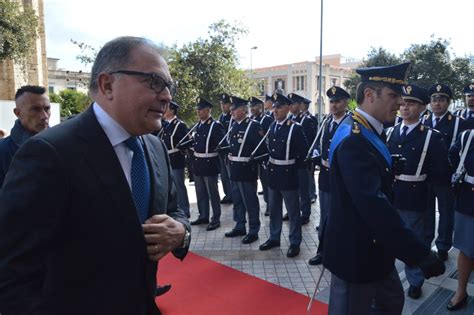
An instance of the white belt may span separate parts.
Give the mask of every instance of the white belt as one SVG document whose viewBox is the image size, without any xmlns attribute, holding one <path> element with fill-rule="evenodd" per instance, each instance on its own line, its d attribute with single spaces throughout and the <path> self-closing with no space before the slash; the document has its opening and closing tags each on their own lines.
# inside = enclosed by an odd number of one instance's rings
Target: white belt
<svg viewBox="0 0 474 315">
<path fill-rule="evenodd" d="M 466 182 L 474 185 L 474 177 L 472 176 L 470 176 L 466 174 L 464 178 L 465 183 Z"/>
<path fill-rule="evenodd" d="M 218 155 L 218 153 L 217 152 L 209 153 L 200 153 L 194 152 L 194 156 L 200 158 L 208 158 L 217 157 Z"/>
<path fill-rule="evenodd" d="M 171 149 L 167 151 L 169 155 L 170 154 L 175 153 L 181 151 L 177 148 L 173 148 L 175 149 Z"/>
<path fill-rule="evenodd" d="M 250 157 L 239 157 L 228 155 L 228 159 L 231 161 L 236 162 L 248 162 L 250 161 Z"/>
<path fill-rule="evenodd" d="M 296 161 L 295 159 L 285 160 L 278 160 L 270 157 L 269 160 L 269 162 L 275 165 L 292 165 L 296 163 Z"/>
<path fill-rule="evenodd" d="M 395 176 L 395 178 L 402 181 L 411 182 L 421 182 L 426 180 L 427 178 L 427 174 L 423 174 L 418 176 L 414 175 L 406 175 L 402 174 L 402 175 Z"/>
<path fill-rule="evenodd" d="M 328 160 L 321 159 L 321 164 L 327 168 L 330 168 L 330 165 Z"/>
</svg>

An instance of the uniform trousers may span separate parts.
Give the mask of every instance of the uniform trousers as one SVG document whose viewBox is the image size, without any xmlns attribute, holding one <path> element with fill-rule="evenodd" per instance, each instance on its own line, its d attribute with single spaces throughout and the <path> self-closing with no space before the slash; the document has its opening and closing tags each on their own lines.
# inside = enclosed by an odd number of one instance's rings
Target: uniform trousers
<svg viewBox="0 0 474 315">
<path fill-rule="evenodd" d="M 231 181 L 233 205 L 234 220 L 236 223 L 235 230 L 242 231 L 246 231 L 246 213 L 248 214 L 249 226 L 249 235 L 258 235 L 260 228 L 259 205 L 259 201 L 257 195 L 257 181 Z"/>
<path fill-rule="evenodd" d="M 229 175 L 229 170 L 227 165 L 226 164 L 226 158 L 221 157 L 219 156 L 220 165 L 221 173 L 220 171 L 220 176 L 223 188 L 224 194 L 225 196 L 230 198 L 232 193 L 231 190 L 230 180 Z"/>
<path fill-rule="evenodd" d="M 172 170 L 173 174 L 173 177 L 176 188 L 177 194 L 177 200 L 179 208 L 180 208 L 185 212 L 188 217 L 190 216 L 190 208 L 187 190 L 185 184 L 185 175 L 184 168 L 182 169 L 174 169 Z"/>
<path fill-rule="evenodd" d="M 422 240 L 424 236 L 425 227 L 425 223 L 424 221 L 426 216 L 424 212 L 413 211 L 403 210 L 398 210 L 401 217 L 410 229 Z M 421 287 L 423 284 L 425 279 L 424 274 L 420 268 L 416 266 L 411 266 L 405 265 L 405 273 L 409 284 L 416 287 Z"/>
<path fill-rule="evenodd" d="M 213 214 L 211 219 L 211 223 L 220 223 L 221 210 L 220 199 L 218 188 L 218 179 L 217 175 L 213 176 L 200 176 L 194 175 L 195 183 L 195 188 L 196 192 L 198 209 L 199 213 L 199 219 L 205 219 L 209 220 L 210 212 L 209 200 L 212 206 Z"/>
<path fill-rule="evenodd" d="M 331 278 L 329 305 L 328 315 L 367 315 L 371 314 L 376 315 L 399 315 L 402 313 L 404 301 L 404 291 L 395 267 L 392 272 L 382 279 L 377 281 L 366 283 L 351 283 L 341 279 L 333 274 Z"/>
<path fill-rule="evenodd" d="M 425 213 L 425 238 L 427 244 L 431 244 L 434 238 L 436 222 L 436 208 L 435 197 L 438 202 L 439 219 L 438 226 L 438 235 L 435 242 L 438 250 L 448 251 L 452 246 L 454 222 L 454 195 L 451 187 L 447 185 L 431 184 L 429 187 L 427 211 Z"/>
<path fill-rule="evenodd" d="M 325 191 L 319 190 L 319 194 L 320 212 L 320 218 L 319 225 L 318 238 L 320 242 L 322 238 L 323 228 L 324 224 L 327 219 L 329 210 L 330 208 L 330 193 Z"/>
<path fill-rule="evenodd" d="M 262 164 L 259 164 L 258 171 L 259 169 L 259 176 L 262 187 L 263 193 L 263 198 L 266 204 L 266 208 L 268 211 L 268 170 L 265 168 L 264 168 Z"/>
<path fill-rule="evenodd" d="M 283 201 L 285 202 L 285 206 L 288 214 L 290 227 L 289 236 L 290 245 L 295 245 L 299 246 L 302 240 L 301 215 L 299 205 L 299 195 L 298 190 L 275 190 L 269 187 L 269 196 L 270 218 L 270 240 L 280 242 L 282 226 L 282 213 Z"/>
<path fill-rule="evenodd" d="M 316 188 L 316 183 L 314 175 L 315 169 L 314 163 L 311 167 L 310 171 L 309 169 L 310 183 L 310 198 L 313 199 L 317 199 Z"/>
<path fill-rule="evenodd" d="M 310 185 L 310 181 L 309 172 L 306 167 L 298 169 L 298 181 L 299 189 L 298 187 L 301 215 L 304 218 L 309 218 L 311 213 L 311 208 Z"/>
</svg>

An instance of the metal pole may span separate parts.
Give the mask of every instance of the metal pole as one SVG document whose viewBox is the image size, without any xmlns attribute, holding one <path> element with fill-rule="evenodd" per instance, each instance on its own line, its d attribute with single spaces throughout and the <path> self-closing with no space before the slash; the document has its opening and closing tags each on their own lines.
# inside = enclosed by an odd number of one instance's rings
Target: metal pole
<svg viewBox="0 0 474 315">
<path fill-rule="evenodd" d="M 318 123 L 320 124 L 322 121 L 322 92 L 323 94 L 322 88 L 323 90 L 322 81 L 322 66 L 323 68 L 322 59 L 322 54 L 323 34 L 323 0 L 321 0 L 321 7 L 320 28 L 320 48 L 319 69 L 319 87 L 318 91 L 319 95 L 318 102 Z"/>
</svg>

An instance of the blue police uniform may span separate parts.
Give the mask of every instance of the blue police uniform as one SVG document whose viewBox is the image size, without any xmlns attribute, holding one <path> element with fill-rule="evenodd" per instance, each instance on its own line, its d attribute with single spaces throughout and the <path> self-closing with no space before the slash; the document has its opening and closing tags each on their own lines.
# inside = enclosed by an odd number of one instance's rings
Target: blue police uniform
<svg viewBox="0 0 474 315">
<path fill-rule="evenodd" d="M 265 215 L 269 215 L 268 202 L 268 173 L 264 163 L 259 163 L 258 170 L 260 181 L 262 186 L 263 194 L 263 198 L 266 204 L 266 210 Z M 250 118 L 256 121 L 259 122 L 262 127 L 265 134 L 266 134 L 268 130 L 274 119 L 270 116 L 262 113 L 256 116 L 253 116 Z"/>
<path fill-rule="evenodd" d="M 301 217 L 302 224 L 308 224 L 311 212 L 311 177 L 312 173 L 304 163 L 300 163 L 298 170 L 299 190 L 300 205 L 300 209 L 302 214 L 302 219 Z M 302 126 L 305 137 L 308 144 L 312 143 L 316 135 L 316 128 L 313 120 L 302 112 L 300 112 L 296 115 L 292 115 L 291 118 L 294 122 L 298 123 Z M 303 103 L 306 99 L 294 93 L 289 93 L 288 98 L 294 103 Z M 306 157 L 306 153 L 304 156 Z"/>
<path fill-rule="evenodd" d="M 414 126 L 407 126 L 403 123 L 398 124 L 389 131 L 388 146 L 391 154 L 400 154 L 407 160 L 402 174 L 395 176 L 395 180 L 393 185 L 394 197 L 394 205 L 399 211 L 401 217 L 420 239 L 424 240 L 426 201 L 428 197 L 428 180 L 437 181 L 441 178 L 449 177 L 451 171 L 447 155 L 447 150 L 442 135 L 437 131 L 426 127 L 419 122 Z M 405 272 L 409 283 L 413 288 L 410 290 L 418 290 L 421 294 L 421 287 L 424 281 L 424 275 L 419 267 L 406 265 Z M 429 242 L 424 245 L 430 246 Z"/>
<path fill-rule="evenodd" d="M 472 103 L 470 107 L 468 103 L 467 105 L 468 100 L 466 99 L 466 108 L 461 109 L 455 112 L 454 114 L 461 117 L 470 122 L 471 128 L 474 124 L 474 108 L 472 108 Z M 463 94 L 466 98 L 473 95 L 474 95 L 474 83 L 470 83 L 469 85 L 465 86 L 463 90 Z"/>
<path fill-rule="evenodd" d="M 217 184 L 218 180 L 217 178 L 220 171 L 219 156 L 217 150 L 217 146 L 225 134 L 223 126 L 219 121 L 215 121 L 211 116 L 205 121 L 199 122 L 194 136 L 194 157 L 193 166 L 199 216 L 198 220 L 191 222 L 195 224 L 208 223 L 210 213 L 209 204 L 210 199 L 213 211 L 212 219 L 207 229 L 220 226 L 220 220 L 221 210 L 219 193 Z M 212 106 L 212 104 L 202 98 L 198 98 L 198 107 Z"/>
<path fill-rule="evenodd" d="M 273 122 L 269 130 L 267 141 L 269 156 L 268 166 L 269 182 L 270 233 L 269 240 L 260 246 L 261 251 L 280 245 L 280 241 L 282 225 L 282 202 L 284 201 L 288 212 L 290 227 L 289 237 L 290 247 L 287 253 L 287 257 L 294 257 L 299 254 L 299 247 L 302 240 L 301 218 L 299 205 L 298 178 L 295 174 L 305 158 L 308 149 L 308 145 L 302 127 L 288 118 L 280 124 Z M 291 101 L 283 95 L 276 93 L 273 96 L 275 102 L 273 106 L 282 106 L 289 105 Z"/>
<path fill-rule="evenodd" d="M 248 214 L 249 222 L 249 232 L 242 242 L 247 244 L 257 240 L 260 227 L 259 210 L 259 203 L 257 195 L 258 163 L 251 160 L 251 156 L 263 137 L 263 131 L 261 125 L 257 122 L 246 117 L 243 121 L 239 122 L 235 121 L 229 133 L 229 153 L 228 155 L 232 193 L 234 217 L 236 224 L 233 230 L 225 235 L 228 237 L 240 235 L 244 235 L 246 230 L 246 213 Z M 231 97 L 232 107 L 234 109 L 240 106 L 246 106 L 247 101 L 236 97 Z M 265 146 L 261 145 L 259 150 L 255 151 L 255 156 L 259 156 L 265 153 Z"/>
<path fill-rule="evenodd" d="M 454 246 L 469 258 L 474 259 L 474 177 L 474 138 L 471 138 L 471 142 L 468 147 L 469 133 L 474 131 L 470 130 L 461 133 L 449 153 L 450 159 L 453 165 L 457 168 L 460 162 L 462 153 L 467 149 L 466 156 L 463 163 L 464 168 L 464 172 L 461 172 L 458 181 L 455 196 L 455 212 Z"/>
<path fill-rule="evenodd" d="M 394 178 L 392 174 L 392 160 L 384 138 L 383 124 L 358 107 L 353 115 L 346 117 L 337 129 L 332 139 L 329 152 L 331 201 L 328 216 L 323 229 L 323 265 L 332 272 L 330 293 L 329 314 L 369 314 L 371 309 L 375 312 L 397 314 L 402 312 L 404 300 L 403 289 L 395 267 L 395 257 L 410 265 L 422 262 L 430 255 L 430 251 L 406 225 L 393 205 L 393 195 L 392 186 Z M 362 82 L 379 82 L 401 95 L 409 63 L 396 66 L 358 69 Z"/>
<path fill-rule="evenodd" d="M 310 195 L 311 203 L 315 202 L 317 198 L 316 187 L 316 183 L 314 175 L 315 169 L 315 165 L 311 163 L 309 171 L 310 181 Z M 312 115 L 309 111 L 310 110 L 307 110 L 303 112 L 303 113 L 306 117 L 312 120 L 315 129 L 314 136 L 315 137 L 317 133 L 318 129 L 318 120 L 316 116 Z M 311 101 L 307 100 L 306 106 L 308 106 L 310 102 Z M 308 138 L 308 143 L 311 144 L 310 140 Z"/>
<path fill-rule="evenodd" d="M 447 260 L 447 253 L 452 245 L 454 222 L 454 197 L 449 177 L 442 181 L 431 182 L 428 200 L 428 208 L 425 227 L 425 234 L 426 240 L 430 245 L 434 238 L 436 212 L 435 199 L 438 199 L 439 222 L 438 223 L 438 235 L 435 242 L 439 253 L 442 258 Z M 453 115 L 449 110 L 441 117 L 435 117 L 433 113 L 426 117 L 424 124 L 439 131 L 442 135 L 448 151 L 454 143 L 458 134 L 464 130 L 468 129 L 469 125 L 463 118 Z M 429 89 L 430 96 L 436 95 L 445 96 L 452 99 L 452 93 L 450 88 L 443 84 L 435 84 Z"/>
<path fill-rule="evenodd" d="M 221 173 L 220 175 L 224 193 L 223 203 L 231 203 L 231 197 L 232 193 L 231 190 L 231 186 L 229 176 L 229 171 L 227 163 L 226 157 L 221 155 L 220 160 Z M 232 116 L 230 112 L 228 113 L 221 113 L 218 119 L 224 128 L 225 133 L 229 132 L 232 122 Z M 226 94 L 221 94 L 221 101 L 225 103 L 230 103 L 230 95 Z"/>
<path fill-rule="evenodd" d="M 190 208 L 187 190 L 185 184 L 185 175 L 184 171 L 185 165 L 185 155 L 184 150 L 187 148 L 183 146 L 179 146 L 180 142 L 183 143 L 189 131 L 185 123 L 176 117 L 170 121 L 168 121 L 163 126 L 160 132 L 160 136 L 167 148 L 171 166 L 172 167 L 173 177 L 177 191 L 178 205 L 184 211 L 189 218 L 190 216 Z M 177 110 L 178 106 L 169 105 L 174 106 Z"/>
</svg>

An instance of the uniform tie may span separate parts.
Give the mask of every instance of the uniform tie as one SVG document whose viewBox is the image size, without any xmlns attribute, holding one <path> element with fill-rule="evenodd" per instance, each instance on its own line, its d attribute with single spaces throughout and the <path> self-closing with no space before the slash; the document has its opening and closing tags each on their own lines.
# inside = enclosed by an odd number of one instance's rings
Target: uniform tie
<svg viewBox="0 0 474 315">
<path fill-rule="evenodd" d="M 329 132 L 332 133 L 335 128 L 337 128 L 337 124 L 338 125 L 336 121 L 332 121 L 331 125 L 330 126 Z"/>
<path fill-rule="evenodd" d="M 436 118 L 435 119 L 435 125 L 432 127 L 436 127 L 438 124 L 440 120 L 440 118 L 438 117 Z"/>
<path fill-rule="evenodd" d="M 131 137 L 124 142 L 129 149 L 133 151 L 133 155 L 131 169 L 131 179 L 132 193 L 134 201 L 141 223 L 143 223 L 149 218 L 150 194 L 150 177 L 147 163 L 145 157 L 143 148 L 138 138 L 136 137 Z"/>
<path fill-rule="evenodd" d="M 404 141 L 407 135 L 408 127 L 409 126 L 404 126 L 402 129 L 401 136 L 400 136 L 402 141 Z"/>
<path fill-rule="evenodd" d="M 282 125 L 278 123 L 277 123 L 275 127 L 275 133 L 278 132 L 278 131 L 281 127 Z"/>
</svg>

